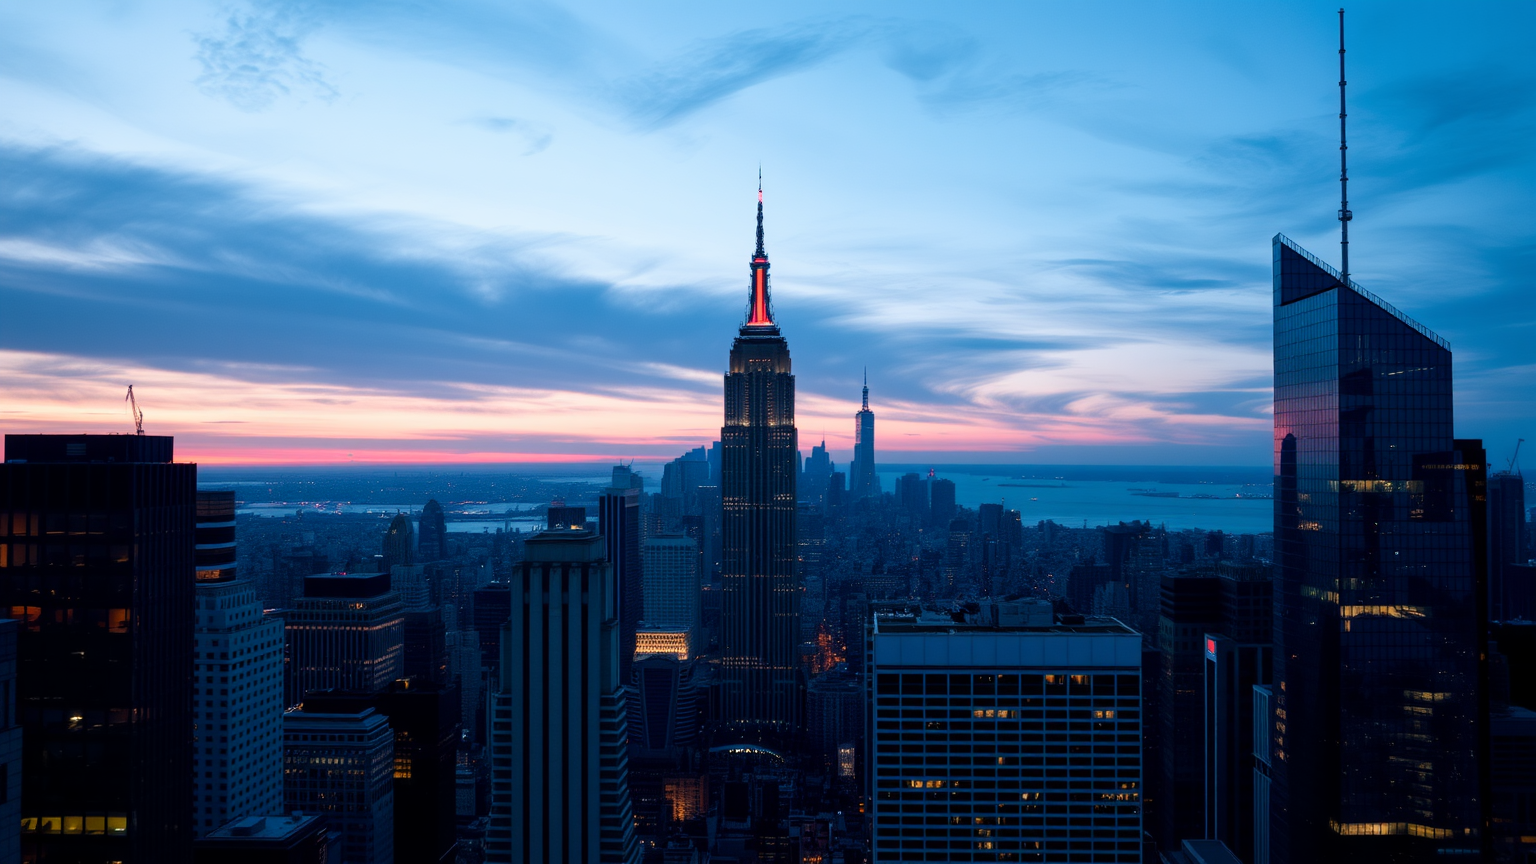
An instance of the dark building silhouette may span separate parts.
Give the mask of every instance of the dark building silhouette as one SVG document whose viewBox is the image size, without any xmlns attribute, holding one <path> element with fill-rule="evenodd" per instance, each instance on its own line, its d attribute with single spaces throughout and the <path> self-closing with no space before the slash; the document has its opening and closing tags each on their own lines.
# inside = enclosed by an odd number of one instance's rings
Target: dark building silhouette
<svg viewBox="0 0 1536 864">
<path fill-rule="evenodd" d="M 613 467 L 611 484 L 599 496 L 599 533 L 604 537 L 606 557 L 613 566 L 618 585 L 619 607 L 619 672 L 621 681 L 628 683 L 634 659 L 636 633 L 643 611 L 643 586 L 639 506 L 644 481 L 626 466 Z"/>
<path fill-rule="evenodd" d="M 447 529 L 444 512 L 439 502 L 434 499 L 427 501 L 420 514 L 417 547 L 417 560 L 424 562 L 438 561 L 448 557 Z"/>
<path fill-rule="evenodd" d="M 383 542 L 383 557 L 382 568 L 384 572 L 389 572 L 396 566 L 413 565 L 415 561 L 416 543 L 413 523 L 408 515 L 401 513 L 392 519 Z"/>
<path fill-rule="evenodd" d="M 1530 578 L 1528 569 L 1522 567 L 1529 559 L 1523 475 L 1503 470 L 1488 477 L 1488 528 L 1490 618 L 1496 621 L 1512 620 L 1521 617 L 1530 618 L 1532 606 L 1526 598 L 1530 586 L 1523 584 Z"/>
<path fill-rule="evenodd" d="M 759 192 L 757 246 L 752 258 L 748 316 L 734 341 L 724 387 L 725 402 L 722 441 L 723 560 L 722 565 L 721 704 L 725 724 L 787 732 L 800 726 L 802 696 L 798 665 L 799 609 L 796 551 L 796 443 L 794 383 L 788 346 L 772 317 L 768 281 L 769 264 L 763 241 L 761 196 Z"/>
<path fill-rule="evenodd" d="M 1447 342 L 1343 277 L 1280 234 L 1274 238 L 1274 414 L 1276 575 L 1272 733 L 1271 860 L 1279 864 L 1350 860 L 1428 861 L 1478 853 L 1481 837 L 1479 690 L 1481 575 L 1475 572 L 1469 473 L 1484 470 L 1479 458 L 1468 459 L 1453 437 L 1451 353 Z"/>
<path fill-rule="evenodd" d="M 6 435 L 4 464 L 0 464 L 1 565 L 0 605 L 19 621 L 17 701 L 23 729 L 22 856 L 41 861 L 187 862 L 192 836 L 192 665 L 195 585 L 196 465 L 173 463 L 171 437 L 131 435 Z"/>
<path fill-rule="evenodd" d="M 335 856 L 328 857 L 329 838 L 325 818 L 319 814 L 288 816 L 274 815 L 241 817 L 221 826 L 194 844 L 193 864 L 334 864 Z"/>
<path fill-rule="evenodd" d="M 1244 861 L 1254 861 L 1254 782 L 1252 757 L 1256 730 L 1262 737 L 1267 729 L 1264 722 L 1255 723 L 1254 687 L 1270 685 L 1272 664 L 1273 581 L 1271 568 L 1260 564 L 1223 562 L 1216 565 L 1221 609 L 1219 626 L 1203 635 L 1203 707 L 1204 837 L 1221 841 Z"/>
<path fill-rule="evenodd" d="M 20 860 L 20 840 L 23 766 L 22 735 L 16 704 L 17 689 L 19 620 L 0 618 L 0 788 L 0 836 L 0 863 L 17 864 Z"/>
<path fill-rule="evenodd" d="M 386 718 L 393 740 L 393 816 L 394 860 L 398 862 L 421 862 L 425 864 L 452 864 L 456 852 L 455 813 L 456 750 L 458 741 L 458 691 L 405 678 L 392 682 L 387 689 L 373 694 L 325 691 L 306 696 L 304 712 L 341 715 L 360 714 L 370 708 Z"/>
<path fill-rule="evenodd" d="M 586 508 L 579 506 L 568 506 L 561 502 L 552 502 L 548 509 L 547 516 L 547 529 L 552 530 L 584 530 L 586 526 Z"/>
<path fill-rule="evenodd" d="M 869 406 L 869 394 L 866 371 L 862 394 L 862 408 L 855 416 L 855 444 L 850 476 L 850 498 L 855 501 L 879 495 L 881 490 L 875 462 L 875 417 Z"/>
<path fill-rule="evenodd" d="M 824 439 L 820 444 L 813 446 L 810 456 L 805 460 L 801 474 L 801 483 L 798 489 L 800 499 L 810 502 L 819 508 L 825 508 L 827 487 L 831 474 L 835 467 L 828 454 Z"/>
<path fill-rule="evenodd" d="M 953 519 L 957 510 L 956 506 L 955 485 L 953 480 L 933 478 L 930 473 L 931 517 L 931 524 L 942 528 L 947 527 Z"/>
</svg>

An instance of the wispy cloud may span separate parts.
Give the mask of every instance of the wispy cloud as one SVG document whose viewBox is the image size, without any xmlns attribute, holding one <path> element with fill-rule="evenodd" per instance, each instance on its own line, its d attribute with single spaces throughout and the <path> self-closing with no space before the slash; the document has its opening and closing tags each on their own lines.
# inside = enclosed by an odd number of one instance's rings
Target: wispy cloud
<svg viewBox="0 0 1536 864">
<path fill-rule="evenodd" d="M 552 132 L 545 127 L 527 120 L 505 116 L 484 116 L 465 120 L 468 124 L 489 132 L 508 135 L 523 143 L 522 155 L 529 156 L 539 153 L 546 149 L 554 138 Z"/>
<path fill-rule="evenodd" d="M 196 57 L 203 70 L 195 82 L 206 95 L 225 100 L 242 111 L 255 112 L 267 109 L 279 98 L 290 95 L 311 96 L 327 102 L 336 99 L 340 92 L 329 79 L 323 66 L 305 56 L 302 43 L 314 28 L 313 23 L 286 9 L 258 9 L 250 12 L 232 11 L 225 21 L 221 32 L 196 36 Z"/>
</svg>

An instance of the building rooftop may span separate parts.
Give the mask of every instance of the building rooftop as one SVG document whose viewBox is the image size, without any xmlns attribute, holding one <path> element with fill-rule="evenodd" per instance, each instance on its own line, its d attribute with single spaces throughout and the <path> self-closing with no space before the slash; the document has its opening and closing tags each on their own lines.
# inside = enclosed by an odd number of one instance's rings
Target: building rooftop
<svg viewBox="0 0 1536 864">
<path fill-rule="evenodd" d="M 884 609 L 877 607 L 873 615 L 876 634 L 916 633 L 1023 633 L 1039 635 L 1062 634 L 1127 635 L 1139 637 L 1139 633 L 1116 619 L 1109 617 L 1056 614 L 1049 602 L 1033 599 L 1015 599 L 992 602 L 970 603 L 958 608 L 946 608 L 913 604 L 890 604 Z"/>
<path fill-rule="evenodd" d="M 238 818 L 210 832 L 206 837 L 213 839 L 263 840 L 284 841 L 309 831 L 323 817 L 319 814 L 305 815 L 297 813 L 289 816 L 249 816 Z"/>
</svg>

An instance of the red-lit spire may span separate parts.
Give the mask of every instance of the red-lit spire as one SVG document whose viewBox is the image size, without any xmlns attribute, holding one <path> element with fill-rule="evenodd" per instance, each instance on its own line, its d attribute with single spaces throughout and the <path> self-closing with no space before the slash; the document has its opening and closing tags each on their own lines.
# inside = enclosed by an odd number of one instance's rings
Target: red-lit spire
<svg viewBox="0 0 1536 864">
<path fill-rule="evenodd" d="M 751 275 L 749 318 L 746 326 L 758 326 L 771 327 L 776 325 L 771 316 L 768 276 L 769 265 L 764 244 L 762 191 L 762 181 L 760 168 L 757 213 L 757 222 L 756 249 L 751 262 Z"/>
</svg>

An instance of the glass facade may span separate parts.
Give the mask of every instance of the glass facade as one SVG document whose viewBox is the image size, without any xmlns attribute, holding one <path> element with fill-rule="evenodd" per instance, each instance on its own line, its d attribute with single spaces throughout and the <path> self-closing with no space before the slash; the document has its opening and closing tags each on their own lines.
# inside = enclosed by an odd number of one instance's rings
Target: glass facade
<svg viewBox="0 0 1536 864">
<path fill-rule="evenodd" d="M 1483 466 L 1466 460 L 1453 439 L 1451 351 L 1445 341 L 1356 286 L 1281 235 L 1274 239 L 1274 420 L 1276 581 L 1271 860 L 1445 860 L 1445 855 L 1476 854 L 1479 844 L 1477 686 L 1479 673 L 1477 579 L 1472 563 L 1468 482 Z"/>
</svg>

